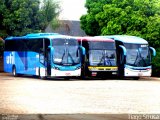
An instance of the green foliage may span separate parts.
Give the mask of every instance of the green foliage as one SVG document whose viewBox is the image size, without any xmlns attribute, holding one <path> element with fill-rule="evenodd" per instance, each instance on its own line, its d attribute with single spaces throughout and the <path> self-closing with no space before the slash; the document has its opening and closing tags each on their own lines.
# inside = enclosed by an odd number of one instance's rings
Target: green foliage
<svg viewBox="0 0 160 120">
<path fill-rule="evenodd" d="M 60 12 L 60 8 L 59 3 L 53 0 L 43 0 L 43 4 L 41 8 L 41 20 L 40 18 L 41 22 L 41 29 L 44 31 L 47 25 L 48 27 L 49 23 L 53 29 L 54 29 L 59 26 L 58 20 L 57 17 L 58 16 Z"/>
<path fill-rule="evenodd" d="M 147 40 L 151 46 L 155 47 L 156 50 L 158 50 L 157 55 L 154 59 L 153 62 L 156 71 L 160 69 L 160 65 L 158 63 L 160 60 L 160 52 L 159 48 L 160 44 L 160 0 L 86 0 L 86 2 L 85 7 L 88 9 L 87 14 L 82 16 L 80 20 L 81 24 L 81 28 L 86 32 L 86 34 L 94 36 L 101 35 L 109 35 L 120 34 L 133 35 L 141 37 Z"/>
<path fill-rule="evenodd" d="M 152 45 L 156 48 L 159 48 L 160 44 L 160 16 L 157 14 L 154 16 L 149 17 L 149 18 L 146 28 L 146 33 L 143 34 L 146 35 L 142 37 L 144 37 L 149 41 L 151 45 Z"/>
<path fill-rule="evenodd" d="M 0 36 L 0 58 L 2 56 L 4 48 L 4 42 L 2 38 Z"/>
<path fill-rule="evenodd" d="M 160 10 L 159 12 L 160 6 L 160 0 L 110 0 L 86 0 L 86 5 L 85 5 L 88 10 L 87 14 L 82 16 L 81 19 L 81 28 L 89 35 L 103 35 L 122 34 L 135 35 L 141 37 L 148 40 L 152 46 L 153 45 L 155 47 L 160 45 L 159 41 L 160 33 Z"/>
<path fill-rule="evenodd" d="M 86 5 L 85 5 L 88 10 L 88 14 L 87 15 L 83 15 L 80 19 L 81 21 L 80 20 L 81 24 L 81 28 L 87 33 L 85 34 L 92 35 L 96 35 L 101 33 L 101 30 L 99 24 L 96 19 L 96 16 L 95 15 L 103 10 L 103 6 L 106 2 L 106 0 L 86 0 Z"/>
<path fill-rule="evenodd" d="M 36 23 L 38 17 L 39 5 L 39 0 L 33 0 L 35 1 L 29 0 L 3 0 L 4 8 L 3 12 L 2 10 L 3 17 L 2 26 L 3 24 L 3 29 L 6 30 L 7 34 L 11 36 L 13 35 L 17 36 L 18 35 L 23 35 L 32 31 L 39 30 L 38 23 L 37 21 Z"/>
<path fill-rule="evenodd" d="M 4 50 L 3 49 L 4 42 L 0 39 L 0 51 Z"/>
<path fill-rule="evenodd" d="M 45 0 L 43 5 L 44 6 L 40 7 L 40 0 L 1 0 L 0 3 L 0 29 L 1 27 L 0 33 L 1 37 L 12 36 L 17 36 L 24 35 L 28 33 L 35 32 L 39 32 L 45 29 L 49 23 L 50 22 L 58 15 L 58 5 L 51 0 Z"/>
<path fill-rule="evenodd" d="M 155 56 L 152 61 L 153 69 L 153 73 L 152 71 L 153 76 L 159 76 L 160 78 L 160 61 L 159 63 L 160 59 L 160 48 L 157 49 L 157 53 L 156 58 Z"/>
<path fill-rule="evenodd" d="M 96 20 L 95 21 L 95 17 L 91 14 L 89 15 L 85 15 L 81 17 L 81 28 L 85 30 L 86 34 L 91 35 L 100 34 L 100 30 L 99 28 L 98 30 L 99 26 Z"/>
</svg>

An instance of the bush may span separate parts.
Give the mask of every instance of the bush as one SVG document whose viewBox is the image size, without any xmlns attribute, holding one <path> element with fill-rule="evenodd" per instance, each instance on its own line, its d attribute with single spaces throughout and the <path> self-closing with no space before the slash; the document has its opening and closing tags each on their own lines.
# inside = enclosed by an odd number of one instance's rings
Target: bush
<svg viewBox="0 0 160 120">
<path fill-rule="evenodd" d="M 3 40 L 0 38 L 0 57 L 2 57 L 3 56 L 4 44 Z"/>
<path fill-rule="evenodd" d="M 160 48 L 156 49 L 157 53 L 155 57 L 152 59 L 152 63 L 153 67 L 152 76 L 160 77 Z"/>
</svg>

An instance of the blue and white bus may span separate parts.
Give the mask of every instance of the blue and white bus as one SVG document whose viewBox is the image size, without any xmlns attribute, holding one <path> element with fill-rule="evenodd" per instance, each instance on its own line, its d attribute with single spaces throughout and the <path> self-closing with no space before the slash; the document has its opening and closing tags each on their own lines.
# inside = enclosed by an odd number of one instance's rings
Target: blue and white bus
<svg viewBox="0 0 160 120">
<path fill-rule="evenodd" d="M 151 64 L 152 56 L 156 56 L 156 50 L 152 47 L 150 47 L 148 43 L 145 39 L 138 37 L 134 36 L 122 35 L 114 35 L 112 36 L 102 36 L 105 37 L 110 38 L 115 40 L 116 44 L 117 53 L 118 63 L 119 75 L 123 77 L 132 77 L 135 79 L 139 79 L 139 77 L 144 76 L 151 76 L 152 72 L 152 66 Z"/>
<path fill-rule="evenodd" d="M 84 51 L 85 49 L 79 46 L 78 42 L 75 38 L 68 36 L 61 35 L 54 33 L 34 33 L 32 34 L 27 34 L 26 36 L 16 37 L 9 37 L 5 39 L 4 63 L 4 71 L 7 72 L 11 73 L 15 76 L 21 74 L 36 75 L 40 77 L 40 78 L 53 77 L 63 77 L 67 79 L 74 76 L 80 76 L 81 74 L 81 53 L 85 53 Z"/>
</svg>

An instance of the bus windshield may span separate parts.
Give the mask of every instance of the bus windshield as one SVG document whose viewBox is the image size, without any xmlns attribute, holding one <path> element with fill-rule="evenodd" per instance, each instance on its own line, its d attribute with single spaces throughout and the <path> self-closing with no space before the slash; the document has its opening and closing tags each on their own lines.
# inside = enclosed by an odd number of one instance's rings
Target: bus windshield
<svg viewBox="0 0 160 120">
<path fill-rule="evenodd" d="M 98 41 L 90 41 L 89 44 L 89 49 L 98 50 L 112 49 L 115 49 L 115 45 L 114 42 L 110 42 Z"/>
<path fill-rule="evenodd" d="M 78 43 L 75 39 L 54 39 L 53 42 L 54 51 L 53 60 L 55 64 L 68 66 L 71 65 L 79 64 L 80 62 L 80 53 Z"/>
<path fill-rule="evenodd" d="M 90 65 L 95 66 L 116 66 L 116 53 L 115 46 L 114 42 L 89 42 L 89 61 Z"/>
<path fill-rule="evenodd" d="M 125 46 L 127 50 L 126 63 L 127 64 L 132 66 L 141 67 L 145 67 L 150 65 L 151 63 L 151 56 L 149 50 L 149 48 L 147 44 L 131 44 L 127 43 L 123 45 Z"/>
</svg>

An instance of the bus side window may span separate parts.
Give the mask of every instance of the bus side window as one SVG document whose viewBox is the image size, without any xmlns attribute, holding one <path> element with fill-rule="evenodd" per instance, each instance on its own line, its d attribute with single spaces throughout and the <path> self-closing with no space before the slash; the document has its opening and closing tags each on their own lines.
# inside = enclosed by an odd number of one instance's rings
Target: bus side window
<svg viewBox="0 0 160 120">
<path fill-rule="evenodd" d="M 18 51 L 28 51 L 29 49 L 27 45 L 27 40 L 17 40 L 16 43 L 17 48 L 16 46 L 17 50 Z"/>
<path fill-rule="evenodd" d="M 18 48 L 16 46 L 15 40 L 6 40 L 5 43 L 5 51 L 17 51 L 14 49 Z"/>
<path fill-rule="evenodd" d="M 43 40 L 41 39 L 34 39 L 30 40 L 29 44 L 31 51 L 38 52 L 38 53 L 42 53 L 43 49 Z"/>
</svg>

